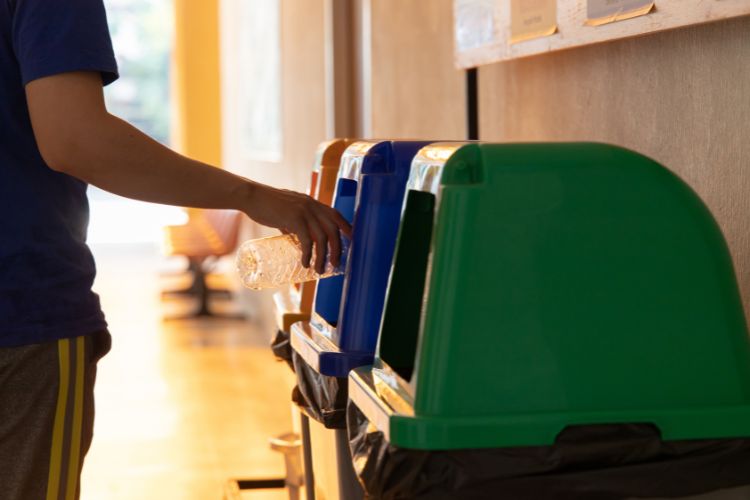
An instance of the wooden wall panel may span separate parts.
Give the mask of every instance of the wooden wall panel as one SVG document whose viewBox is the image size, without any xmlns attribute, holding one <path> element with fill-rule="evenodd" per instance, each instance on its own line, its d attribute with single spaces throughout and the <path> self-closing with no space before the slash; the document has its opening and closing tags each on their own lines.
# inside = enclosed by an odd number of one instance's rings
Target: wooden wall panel
<svg viewBox="0 0 750 500">
<path fill-rule="evenodd" d="M 289 180 L 287 187 L 303 191 L 307 187 L 317 145 L 326 139 L 326 83 L 325 50 L 325 11 L 324 0 L 282 0 L 282 69 L 283 101 L 282 105 L 283 121 L 284 158 L 281 167 Z"/>
<path fill-rule="evenodd" d="M 226 168 L 254 180 L 283 188 L 304 191 L 308 185 L 317 145 L 326 138 L 326 124 L 324 0 L 280 0 L 281 75 L 282 155 L 280 161 L 264 161 L 249 159 L 242 152 L 236 117 L 242 111 L 239 106 L 239 96 L 244 90 L 242 79 L 238 77 L 238 68 L 247 62 L 238 57 L 236 28 L 232 18 L 239 3 L 247 0 L 222 0 L 222 39 L 223 155 Z M 242 295 L 243 309 L 258 327 L 271 334 L 275 328 L 271 293 L 246 290 Z M 253 223 L 242 229 L 242 240 L 279 233 Z"/>
<path fill-rule="evenodd" d="M 281 9 L 280 18 L 281 70 L 282 156 L 279 161 L 264 161 L 245 158 L 241 151 L 239 133 L 236 126 L 236 114 L 243 111 L 238 107 L 239 97 L 243 91 L 243 81 L 238 76 L 238 67 L 248 63 L 240 59 L 236 45 L 239 37 L 233 31 L 232 19 L 238 0 L 222 0 L 222 76 L 224 123 L 224 158 L 227 168 L 258 181 L 289 189 L 304 190 L 307 186 L 317 144 L 326 138 L 326 126 L 324 0 L 280 0 Z"/>
<path fill-rule="evenodd" d="M 369 0 L 370 40 L 369 83 L 370 87 L 369 122 L 364 128 L 372 137 L 395 138 L 462 139 L 466 136 L 464 93 L 464 72 L 455 69 L 453 63 L 452 0 Z"/>
<path fill-rule="evenodd" d="M 713 212 L 726 236 L 733 256 L 746 311 L 750 314 L 750 63 L 750 18 L 740 18 L 715 23 L 487 66 L 479 69 L 480 133 L 483 140 L 504 141 L 603 141 L 628 147 L 654 158 L 678 174 L 694 188 Z"/>
</svg>

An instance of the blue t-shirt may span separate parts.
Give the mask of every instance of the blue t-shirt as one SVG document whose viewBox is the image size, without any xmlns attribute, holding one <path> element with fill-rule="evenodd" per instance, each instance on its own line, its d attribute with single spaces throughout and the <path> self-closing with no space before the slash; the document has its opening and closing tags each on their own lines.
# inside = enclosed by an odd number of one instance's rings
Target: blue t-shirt
<svg viewBox="0 0 750 500">
<path fill-rule="evenodd" d="M 94 261 L 86 242 L 88 219 L 87 184 L 73 177 L 52 170 L 43 162 L 33 134 L 24 89 L 26 84 L 36 79 L 66 72 L 87 70 L 100 72 L 105 85 L 117 79 L 117 70 L 102 0 L 0 0 L 0 347 L 19 346 L 94 333 L 107 327 L 98 297 L 91 289 L 95 274 Z"/>
</svg>

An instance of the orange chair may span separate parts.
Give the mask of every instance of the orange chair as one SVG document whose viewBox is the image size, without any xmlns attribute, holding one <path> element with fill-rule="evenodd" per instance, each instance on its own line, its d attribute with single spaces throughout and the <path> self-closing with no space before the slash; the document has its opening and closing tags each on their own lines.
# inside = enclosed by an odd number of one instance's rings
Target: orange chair
<svg viewBox="0 0 750 500">
<path fill-rule="evenodd" d="M 186 289 L 163 292 L 163 296 L 180 295 L 195 296 L 199 302 L 198 308 L 189 317 L 219 316 L 209 310 L 209 296 L 215 295 L 232 296 L 228 290 L 210 289 L 206 283 L 207 263 L 234 252 L 237 246 L 242 213 L 234 210 L 193 210 L 187 224 L 164 227 L 164 251 L 166 255 L 176 255 L 188 257 L 189 269 L 193 276 L 192 284 Z"/>
</svg>

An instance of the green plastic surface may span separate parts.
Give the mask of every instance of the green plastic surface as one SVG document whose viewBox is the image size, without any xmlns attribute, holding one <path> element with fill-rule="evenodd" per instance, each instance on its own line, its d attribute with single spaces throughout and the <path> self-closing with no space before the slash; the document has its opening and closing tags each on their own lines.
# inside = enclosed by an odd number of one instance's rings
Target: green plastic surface
<svg viewBox="0 0 750 500">
<path fill-rule="evenodd" d="M 352 395 L 356 403 L 380 412 L 392 444 L 408 448 L 436 449 L 534 445 L 550 445 L 565 426 L 591 423 L 654 422 L 666 440 L 750 436 L 750 351 L 745 320 L 729 252 L 717 224 L 696 194 L 680 179 L 658 163 L 629 150 L 602 144 L 571 144 L 471 144 L 460 147 L 443 162 L 431 242 L 425 295 L 417 342 L 414 320 L 398 325 L 398 292 L 390 288 L 381 334 L 371 390 Z M 409 252 L 400 246 L 409 239 L 400 234 L 390 286 L 400 281 L 398 259 Z M 404 353 L 416 353 L 414 371 L 397 351 L 401 341 Z M 365 383 L 360 370 L 352 375 L 351 391 Z M 420 285 L 418 273 L 410 282 Z"/>
</svg>

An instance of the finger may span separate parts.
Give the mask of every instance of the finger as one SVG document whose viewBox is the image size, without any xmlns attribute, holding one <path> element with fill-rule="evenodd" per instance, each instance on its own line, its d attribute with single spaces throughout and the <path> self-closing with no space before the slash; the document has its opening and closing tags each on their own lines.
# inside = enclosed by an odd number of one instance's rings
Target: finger
<svg viewBox="0 0 750 500">
<path fill-rule="evenodd" d="M 306 268 L 310 268 L 310 261 L 312 254 L 312 241 L 309 235 L 308 230 L 306 224 L 302 224 L 302 229 L 295 232 L 300 243 L 302 253 L 301 260 L 301 264 Z"/>
<path fill-rule="evenodd" d="M 334 267 L 338 267 L 340 263 L 341 249 L 341 243 L 339 230 L 337 225 L 329 219 L 325 218 L 325 214 L 318 217 L 322 227 L 326 234 L 328 241 L 328 245 L 330 250 L 328 255 L 330 261 Z"/>
<path fill-rule="evenodd" d="M 337 226 L 340 231 L 350 238 L 351 238 L 352 234 L 352 228 L 349 222 L 342 216 L 338 210 L 328 207 L 330 217 L 334 222 Z"/>
<path fill-rule="evenodd" d="M 315 244 L 315 261 L 314 263 L 315 269 L 318 274 L 322 274 L 325 268 L 325 261 L 327 246 L 328 245 L 326 233 L 322 229 L 320 224 L 315 216 L 311 214 L 308 220 L 308 229 Z"/>
</svg>

